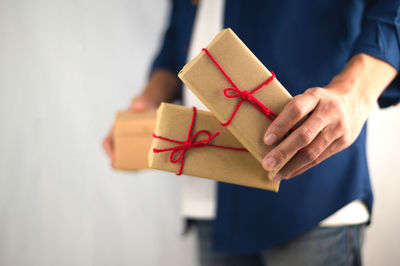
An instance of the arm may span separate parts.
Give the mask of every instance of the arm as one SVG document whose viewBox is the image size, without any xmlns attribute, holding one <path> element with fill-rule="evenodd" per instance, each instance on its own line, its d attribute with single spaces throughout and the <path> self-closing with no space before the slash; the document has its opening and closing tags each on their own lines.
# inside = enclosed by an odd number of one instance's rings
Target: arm
<svg viewBox="0 0 400 266">
<path fill-rule="evenodd" d="M 281 164 L 287 157 L 297 154 L 274 176 L 269 176 L 273 180 L 288 179 L 298 175 L 351 145 L 358 136 L 372 108 L 378 99 L 381 106 L 385 107 L 399 102 L 400 98 L 400 86 L 399 77 L 395 78 L 400 67 L 400 0 L 382 0 L 380 1 L 367 1 L 361 32 L 353 45 L 352 56 L 341 73 L 334 77 L 328 86 L 309 89 L 304 93 L 293 98 L 267 130 L 264 141 L 268 145 L 276 143 L 299 121 L 311 113 L 309 117 L 293 132 L 268 154 L 264 157 L 263 164 L 265 169 L 270 170 Z"/>
<path fill-rule="evenodd" d="M 153 109 L 157 108 L 160 103 L 173 101 L 179 94 L 181 87 L 181 83 L 176 74 L 185 62 L 186 55 L 181 47 L 189 41 L 191 29 L 196 8 L 188 1 L 182 1 L 178 4 L 176 0 L 170 2 L 172 6 L 170 17 L 169 25 L 165 33 L 163 41 L 158 54 L 155 58 L 150 71 L 150 76 L 148 81 L 141 93 L 133 98 L 130 105 L 131 110 L 137 112 Z M 102 144 L 105 151 L 111 160 L 112 165 L 114 161 L 114 146 L 113 142 L 112 131 L 109 131 Z"/>
<path fill-rule="evenodd" d="M 400 69 L 400 0 L 366 0 L 366 5 L 360 34 L 354 43 L 351 55 L 355 55 L 361 53 L 367 54 L 382 60 L 388 63 L 398 70 Z M 398 75 L 396 79 L 390 83 L 381 95 L 378 100 L 380 107 L 386 107 L 400 102 L 400 75 Z"/>
<path fill-rule="evenodd" d="M 171 0 L 171 12 L 169 21 L 169 25 L 165 33 L 163 41 L 158 53 L 154 60 L 150 70 L 150 77 L 147 84 L 141 94 L 133 99 L 131 106 L 135 110 L 134 106 L 138 99 L 143 99 L 154 107 L 156 107 L 162 102 L 171 102 L 179 97 L 181 90 L 181 82 L 176 75 L 186 62 L 186 51 L 189 44 L 193 24 L 196 10 L 196 5 L 191 3 L 191 1 L 183 1 Z"/>
<path fill-rule="evenodd" d="M 157 108 L 161 102 L 169 102 L 173 100 L 180 89 L 180 82 L 176 74 L 171 71 L 167 69 L 155 69 L 149 79 L 141 94 L 137 96 L 132 99 L 130 108 L 134 111 L 140 111 L 144 109 Z"/>
</svg>

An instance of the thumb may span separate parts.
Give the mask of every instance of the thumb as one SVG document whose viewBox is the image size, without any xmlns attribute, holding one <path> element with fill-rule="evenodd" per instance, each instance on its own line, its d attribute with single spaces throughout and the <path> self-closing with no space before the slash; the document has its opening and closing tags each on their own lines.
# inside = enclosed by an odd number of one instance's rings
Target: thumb
<svg viewBox="0 0 400 266">
<path fill-rule="evenodd" d="M 155 104 L 150 101 L 144 97 L 142 96 L 138 96 L 140 97 L 136 97 L 132 100 L 130 108 L 131 110 L 136 112 L 140 112 L 156 108 Z"/>
<path fill-rule="evenodd" d="M 140 112 L 144 111 L 148 109 L 146 103 L 142 101 L 132 101 L 131 106 L 131 110 L 138 112 Z"/>
</svg>

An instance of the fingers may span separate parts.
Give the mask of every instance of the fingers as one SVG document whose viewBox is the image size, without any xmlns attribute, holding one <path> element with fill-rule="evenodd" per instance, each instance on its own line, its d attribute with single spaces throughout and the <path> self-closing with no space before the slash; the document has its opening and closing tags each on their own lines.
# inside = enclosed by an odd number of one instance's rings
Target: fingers
<svg viewBox="0 0 400 266">
<path fill-rule="evenodd" d="M 141 112 L 146 110 L 147 109 L 147 105 L 142 101 L 132 101 L 131 106 L 131 110 L 137 112 Z"/>
<path fill-rule="evenodd" d="M 130 109 L 133 111 L 137 112 L 141 112 L 154 109 L 157 107 L 156 105 L 145 97 L 143 96 L 137 96 L 139 97 L 135 97 L 131 102 Z"/>
<path fill-rule="evenodd" d="M 130 106 L 130 110 L 134 111 L 135 112 L 141 112 L 153 109 L 157 108 L 156 107 L 155 103 L 150 100 L 144 96 L 142 94 L 141 96 L 135 97 L 131 102 Z M 111 163 L 112 166 L 115 167 L 115 160 L 114 143 L 113 136 L 111 131 L 105 138 L 102 143 L 102 146 L 105 152 L 110 159 Z"/>
<path fill-rule="evenodd" d="M 285 179 L 289 179 L 293 177 L 297 176 L 303 173 L 309 169 L 322 162 L 328 158 L 344 149 L 344 148 L 341 144 L 341 139 L 337 139 L 321 154 L 317 160 L 306 165 L 302 168 L 296 171 L 285 178 Z"/>
<path fill-rule="evenodd" d="M 316 137 L 325 127 L 327 122 L 319 117 L 317 114 L 313 113 L 305 122 L 278 145 L 274 148 L 267 154 L 263 160 L 263 167 L 267 170 L 272 170 L 294 155 L 296 152 L 312 143 Z"/>
<path fill-rule="evenodd" d="M 102 145 L 105 152 L 110 159 L 113 166 L 115 160 L 114 145 L 112 134 L 112 132 L 110 132 L 103 141 Z"/>
<path fill-rule="evenodd" d="M 331 144 L 335 142 L 338 137 L 337 132 L 331 128 L 326 127 L 322 130 L 314 140 L 306 147 L 301 150 L 275 175 L 269 176 L 272 181 L 277 181 L 290 178 L 296 175 L 301 170 L 305 171 L 310 167 L 314 166 L 321 162 L 323 158 L 321 156 L 330 154 L 335 151 L 332 149 Z M 328 152 L 328 150 L 332 152 Z"/>
<path fill-rule="evenodd" d="M 277 117 L 271 124 L 268 128 L 264 136 L 264 142 L 268 145 L 272 145 L 276 143 L 281 139 L 302 119 L 308 114 L 314 110 L 318 103 L 319 99 L 313 93 L 306 93 L 296 96 L 288 103 L 282 111 Z"/>
<path fill-rule="evenodd" d="M 354 108 L 349 108 L 348 102 L 345 97 L 346 95 L 341 94 L 333 90 L 316 87 L 306 91 L 304 94 L 297 96 L 291 101 L 271 124 L 264 137 L 264 141 L 267 145 L 276 144 L 280 139 L 285 138 L 280 143 L 267 154 L 263 160 L 263 167 L 267 170 L 274 170 L 284 162 L 288 161 L 284 167 L 275 175 L 270 177 L 271 180 L 276 181 L 293 177 L 300 174 L 338 152 L 351 145 L 354 141 L 362 126 L 359 122 L 365 122 L 364 117 L 360 117 Z M 299 124 L 300 120 L 302 124 L 288 136 L 284 138 L 290 129 L 297 124 Z M 303 122 L 305 115 L 311 113 L 310 117 Z M 287 158 L 291 158 L 290 162 Z"/>
</svg>

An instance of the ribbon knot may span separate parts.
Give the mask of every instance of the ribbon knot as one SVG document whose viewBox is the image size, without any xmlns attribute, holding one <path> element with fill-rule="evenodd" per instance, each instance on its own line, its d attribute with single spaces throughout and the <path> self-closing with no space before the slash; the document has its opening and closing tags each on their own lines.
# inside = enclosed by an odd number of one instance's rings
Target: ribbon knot
<svg viewBox="0 0 400 266">
<path fill-rule="evenodd" d="M 187 141 L 184 145 L 183 147 L 182 145 L 182 150 L 186 150 L 192 147 L 192 143 L 188 142 Z"/>
<path fill-rule="evenodd" d="M 248 90 L 243 90 L 241 93 L 241 95 L 242 99 L 247 101 L 249 97 L 251 94 Z"/>
<path fill-rule="evenodd" d="M 201 148 L 209 145 L 210 141 L 220 134 L 217 132 L 212 135 L 208 131 L 204 130 L 199 130 L 188 140 L 187 140 L 180 145 L 177 146 L 172 148 L 172 151 L 170 155 L 170 161 L 173 163 L 177 163 L 182 160 L 184 160 L 185 152 L 191 148 Z M 201 133 L 205 133 L 207 136 L 207 138 L 201 140 L 195 141 L 196 137 Z M 160 152 L 164 150 L 171 150 L 169 149 L 165 149 L 161 150 L 156 148 L 156 152 Z M 175 159 L 174 159 L 177 154 L 179 154 L 177 158 Z"/>
<path fill-rule="evenodd" d="M 169 158 L 170 162 L 174 164 L 180 163 L 180 167 L 179 171 L 176 175 L 181 175 L 182 173 L 185 157 L 187 151 L 192 148 L 202 148 L 207 146 L 211 147 L 241 151 L 247 151 L 247 149 L 222 146 L 218 145 L 214 145 L 210 144 L 211 140 L 212 140 L 220 134 L 217 130 L 212 136 L 209 131 L 205 130 L 200 130 L 195 133 L 191 137 L 191 133 L 193 128 L 196 115 L 197 111 L 196 107 L 193 107 L 193 114 L 188 134 L 186 141 L 179 141 L 160 136 L 153 133 L 153 137 L 165 140 L 173 143 L 180 144 L 170 148 L 160 149 L 154 148 L 152 152 L 157 153 L 171 151 Z M 206 134 L 206 138 L 195 141 L 200 134 Z"/>
<path fill-rule="evenodd" d="M 232 98 L 241 97 L 242 99 L 247 101 L 251 93 L 247 90 L 240 91 L 239 89 L 232 87 L 234 88 L 225 88 L 223 91 L 224 95 L 228 98 Z"/>
<path fill-rule="evenodd" d="M 258 109 L 261 112 L 269 119 L 272 121 L 276 118 L 277 114 L 275 113 L 267 107 L 255 97 L 253 95 L 255 92 L 272 81 L 275 77 L 275 74 L 271 72 L 271 76 L 265 81 L 257 87 L 250 91 L 246 90 L 241 91 L 238 87 L 224 70 L 222 67 L 210 53 L 207 49 L 203 48 L 202 51 L 204 51 L 218 68 L 230 83 L 233 87 L 229 88 L 225 88 L 223 91 L 224 95 L 228 98 L 233 98 L 240 97 L 241 99 L 236 106 L 232 114 L 229 119 L 225 122 L 221 122 L 221 126 L 226 126 L 230 124 L 233 118 L 236 114 L 239 108 L 244 101 L 248 102 Z"/>
</svg>

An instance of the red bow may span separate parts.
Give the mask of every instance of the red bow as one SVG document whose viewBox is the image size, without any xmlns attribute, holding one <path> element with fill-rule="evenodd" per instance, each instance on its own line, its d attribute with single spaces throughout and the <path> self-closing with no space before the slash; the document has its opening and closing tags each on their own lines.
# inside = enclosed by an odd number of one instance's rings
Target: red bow
<svg viewBox="0 0 400 266">
<path fill-rule="evenodd" d="M 238 148 L 215 145 L 210 144 L 210 141 L 219 135 L 218 131 L 211 135 L 210 131 L 204 130 L 200 130 L 195 133 L 191 137 L 191 133 L 193 128 L 196 115 L 197 112 L 196 107 L 193 107 L 193 114 L 188 134 L 186 141 L 179 141 L 167 138 L 160 136 L 158 136 L 153 133 L 153 137 L 165 140 L 171 142 L 176 143 L 181 145 L 169 148 L 161 149 L 154 148 L 152 152 L 157 153 L 168 151 L 172 151 L 170 154 L 169 159 L 171 163 L 181 163 L 179 171 L 176 175 L 181 175 L 182 173 L 186 151 L 191 148 L 202 148 L 207 146 L 211 147 L 241 151 L 248 151 L 243 148 Z M 202 133 L 207 134 L 207 138 L 201 140 L 195 141 L 196 137 Z M 177 158 L 174 157 L 178 154 Z"/>
<path fill-rule="evenodd" d="M 247 101 L 255 107 L 272 121 L 277 117 L 277 114 L 275 113 L 258 100 L 257 98 L 253 96 L 253 93 L 269 83 L 275 78 L 275 74 L 271 73 L 272 75 L 265 81 L 257 87 L 250 91 L 246 90 L 241 91 L 216 60 L 210 53 L 206 48 L 201 49 L 206 53 L 227 79 L 233 87 L 224 89 L 223 92 L 226 97 L 231 98 L 241 97 L 241 99 L 236 106 L 230 118 L 225 122 L 221 123 L 222 126 L 226 126 L 230 124 L 233 118 L 236 114 L 241 105 L 245 101 Z"/>
</svg>

